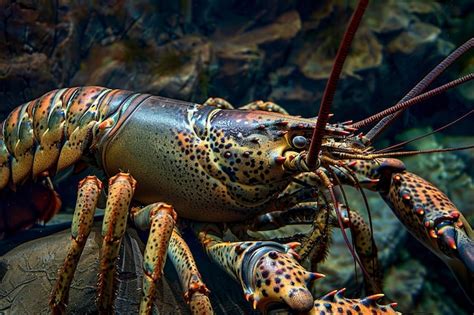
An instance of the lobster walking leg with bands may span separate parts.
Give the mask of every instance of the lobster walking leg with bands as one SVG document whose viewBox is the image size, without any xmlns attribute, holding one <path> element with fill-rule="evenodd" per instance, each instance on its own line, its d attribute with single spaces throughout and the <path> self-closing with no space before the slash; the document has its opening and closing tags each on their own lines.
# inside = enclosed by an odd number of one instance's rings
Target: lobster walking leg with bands
<svg viewBox="0 0 474 315">
<path fill-rule="evenodd" d="M 369 226 L 358 212 L 352 208 L 350 211 L 350 219 L 348 218 L 347 211 L 345 211 L 346 207 L 342 206 L 342 210 L 345 224 L 344 227 L 350 228 L 352 239 L 353 237 L 354 247 L 359 258 L 364 267 L 367 271 L 369 278 L 364 273 L 364 277 L 366 293 L 371 294 L 377 294 L 383 291 L 382 288 L 382 271 L 379 263 L 377 247 L 373 241 L 372 234 Z M 339 227 L 338 223 L 334 220 L 330 223 L 335 227 Z"/>
<path fill-rule="evenodd" d="M 253 110 L 258 110 L 278 113 L 288 115 L 288 113 L 284 108 L 279 105 L 272 102 L 266 102 L 259 100 L 260 101 L 255 101 L 240 107 L 238 108 L 240 109 Z"/>
<path fill-rule="evenodd" d="M 58 277 L 50 297 L 50 306 L 53 314 L 58 314 L 65 313 L 69 295 L 69 291 L 78 263 L 91 230 L 94 220 L 94 215 L 97 203 L 102 187 L 102 183 L 94 176 L 89 176 L 80 182 L 76 207 L 71 228 L 71 244 L 64 262 L 58 273 Z"/>
<path fill-rule="evenodd" d="M 184 297 L 189 304 L 192 313 L 201 315 L 214 314 L 214 312 L 208 296 L 210 292 L 204 283 L 200 274 L 191 251 L 186 243 L 176 228 L 175 228 L 172 233 L 168 249 L 168 255 L 176 270 L 180 279 L 183 290 L 185 290 Z"/>
<path fill-rule="evenodd" d="M 102 234 L 103 240 L 100 255 L 100 262 L 97 293 L 97 306 L 100 313 L 111 313 L 115 297 L 116 277 L 116 262 L 120 248 L 120 244 L 126 229 L 130 202 L 134 192 L 136 182 L 128 173 L 120 173 L 109 180 L 109 190 L 102 228 Z"/>
<path fill-rule="evenodd" d="M 143 268 L 144 272 L 142 292 L 143 293 L 140 305 L 140 314 L 153 314 L 153 309 L 154 301 L 157 295 L 157 289 L 158 281 L 162 276 L 164 266 L 171 236 L 176 222 L 177 216 L 172 206 L 164 203 L 156 203 L 140 209 L 134 208 L 132 214 L 132 218 L 137 227 L 150 230 L 144 254 Z"/>
</svg>

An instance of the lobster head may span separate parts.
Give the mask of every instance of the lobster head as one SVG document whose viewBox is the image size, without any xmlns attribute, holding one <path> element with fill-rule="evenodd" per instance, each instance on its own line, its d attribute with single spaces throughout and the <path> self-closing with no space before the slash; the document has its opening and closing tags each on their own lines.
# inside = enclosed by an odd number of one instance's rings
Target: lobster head
<svg viewBox="0 0 474 315">
<path fill-rule="evenodd" d="M 265 184 L 282 182 L 286 183 L 294 174 L 311 170 L 306 165 L 305 160 L 315 126 L 315 120 L 271 112 L 238 110 L 216 110 L 211 116 L 207 134 L 215 163 L 231 179 L 242 184 L 251 185 Z M 344 129 L 327 124 L 328 139 L 345 133 Z"/>
</svg>

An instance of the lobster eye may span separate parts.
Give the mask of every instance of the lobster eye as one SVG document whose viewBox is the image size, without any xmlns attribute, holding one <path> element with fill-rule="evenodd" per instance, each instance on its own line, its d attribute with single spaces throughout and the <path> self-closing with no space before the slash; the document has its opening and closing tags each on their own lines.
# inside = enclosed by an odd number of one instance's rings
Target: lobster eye
<svg viewBox="0 0 474 315">
<path fill-rule="evenodd" d="M 292 142 L 293 146 L 300 149 L 305 147 L 306 146 L 308 142 L 306 138 L 303 136 L 295 136 L 292 140 Z"/>
</svg>

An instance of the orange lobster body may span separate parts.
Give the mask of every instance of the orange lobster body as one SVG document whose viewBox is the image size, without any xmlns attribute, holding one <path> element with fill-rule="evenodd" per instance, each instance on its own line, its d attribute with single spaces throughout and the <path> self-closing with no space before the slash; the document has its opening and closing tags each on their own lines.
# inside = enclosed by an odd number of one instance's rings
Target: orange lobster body
<svg viewBox="0 0 474 315">
<path fill-rule="evenodd" d="M 144 204 L 162 200 L 175 205 L 179 215 L 185 218 L 208 222 L 237 221 L 274 209 L 274 196 L 283 191 L 292 179 L 291 174 L 283 171 L 278 163 L 274 163 L 275 158 L 283 155 L 288 146 L 288 133 L 309 136 L 315 123 L 308 119 L 261 111 L 227 110 L 142 94 L 96 87 L 85 87 L 58 90 L 18 107 L 9 115 L 4 124 L 3 141 L 1 142 L 0 191 L 9 184 L 16 186 L 45 174 L 53 175 L 84 160 L 100 166 L 107 174 L 112 175 L 123 169 L 132 173 L 139 183 L 135 198 Z"/>
</svg>

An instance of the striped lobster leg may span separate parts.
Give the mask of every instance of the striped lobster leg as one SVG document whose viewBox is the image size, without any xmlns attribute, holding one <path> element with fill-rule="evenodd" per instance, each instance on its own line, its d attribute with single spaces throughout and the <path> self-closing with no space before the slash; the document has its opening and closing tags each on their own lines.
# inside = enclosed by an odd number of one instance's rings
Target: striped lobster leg
<svg viewBox="0 0 474 315">
<path fill-rule="evenodd" d="M 210 292 L 204 283 L 202 279 L 191 251 L 177 229 L 175 228 L 172 233 L 168 249 L 168 255 L 175 268 L 176 269 L 181 282 L 182 288 L 186 290 L 184 294 L 185 301 L 190 304 L 191 314 L 199 314 L 201 315 L 214 314 L 214 312 L 208 296 Z"/>
<path fill-rule="evenodd" d="M 109 184 L 109 190 L 102 228 L 102 234 L 103 240 L 100 255 L 100 262 L 96 304 L 100 314 L 109 314 L 113 312 L 113 303 L 115 298 L 116 272 L 116 261 L 119 251 L 122 238 L 125 233 L 129 207 L 135 187 L 135 181 L 128 173 L 120 173 L 110 179 Z M 58 277 L 51 293 L 50 302 L 52 313 L 57 314 L 65 314 L 69 290 L 77 265 L 92 227 L 96 205 L 102 188 L 102 183 L 94 176 L 89 176 L 80 182 L 77 201 L 72 226 L 72 238 L 70 248 L 63 264 L 58 273 Z"/>
<path fill-rule="evenodd" d="M 143 230 L 149 230 L 150 232 L 147 242 L 144 257 L 144 264 L 143 295 L 140 307 L 140 314 L 152 314 L 154 301 L 157 295 L 157 282 L 161 278 L 167 255 L 168 254 L 176 270 L 181 281 L 182 286 L 185 291 L 184 298 L 189 304 L 192 314 L 213 314 L 212 306 L 208 297 L 209 291 L 202 280 L 191 252 L 175 226 L 177 216 L 172 206 L 164 203 L 157 203 L 141 208 L 132 208 L 131 217 L 137 227 Z"/>
<path fill-rule="evenodd" d="M 153 314 L 153 304 L 156 297 L 157 283 L 163 273 L 169 243 L 175 224 L 177 217 L 176 213 L 170 205 L 163 203 L 156 203 L 142 208 L 135 208 L 132 210 L 131 217 L 135 225 L 142 230 L 150 230 L 145 250 L 143 266 L 144 274 L 142 290 L 143 294 L 140 306 L 140 314 Z"/>
<path fill-rule="evenodd" d="M 64 262 L 58 273 L 58 278 L 53 289 L 50 299 L 50 306 L 53 314 L 59 314 L 65 313 L 69 295 L 69 290 L 80 258 L 93 224 L 96 205 L 102 188 L 102 183 L 94 176 L 89 176 L 82 180 L 79 184 L 78 196 L 71 229 L 71 244 Z"/>
<path fill-rule="evenodd" d="M 116 278 L 116 262 L 120 248 L 120 244 L 126 229 L 127 222 L 130 203 L 132 199 L 135 188 L 136 182 L 130 174 L 126 173 L 120 173 L 109 179 L 109 189 L 102 227 L 102 236 L 103 240 L 100 255 L 100 262 L 97 293 L 97 307 L 100 314 L 109 314 L 113 312 L 112 308 L 115 300 Z"/>
</svg>

